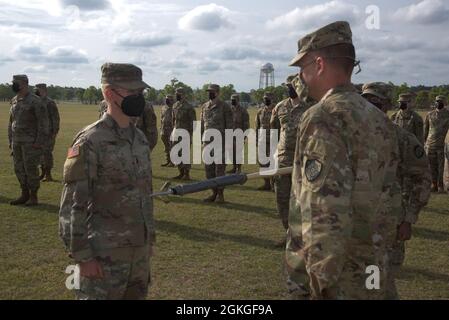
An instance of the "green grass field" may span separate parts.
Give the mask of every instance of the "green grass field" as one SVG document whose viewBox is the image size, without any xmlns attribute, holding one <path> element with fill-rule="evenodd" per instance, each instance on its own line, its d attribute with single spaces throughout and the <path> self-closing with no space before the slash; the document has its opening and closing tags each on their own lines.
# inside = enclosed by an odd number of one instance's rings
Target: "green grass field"
<svg viewBox="0 0 449 320">
<path fill-rule="evenodd" d="M 156 254 L 151 263 L 153 283 L 148 297 L 152 299 L 287 299 L 282 268 L 283 250 L 274 248 L 274 244 L 282 237 L 283 231 L 275 209 L 274 194 L 256 191 L 259 181 L 252 181 L 247 184 L 226 189 L 225 194 L 227 203 L 223 205 L 207 205 L 200 200 L 209 194 L 205 192 L 181 198 L 174 198 L 168 205 L 156 199 L 154 213 L 157 225 L 157 239 Z M 12 207 L 7 203 L 19 194 L 19 186 L 13 171 L 7 140 L 8 104 L 0 102 L 0 191 L 0 299 L 73 299 L 74 295 L 65 288 L 65 269 L 70 264 L 58 235 L 58 207 L 62 186 L 61 182 L 41 184 L 40 192 L 40 206 L 34 208 Z M 408 243 L 406 262 L 398 283 L 401 299 L 449 299 L 449 196 L 433 195 L 429 205 L 421 214 L 420 221 L 414 229 L 414 238 Z M 61 175 L 67 149 L 74 134 L 84 126 L 96 120 L 98 109 L 94 106 L 85 106 L 62 104 L 60 110 L 62 123 L 55 150 L 55 179 L 61 181 Z M 164 158 L 162 142 L 159 142 L 152 156 L 155 190 L 178 172 L 175 168 L 160 168 Z M 192 177 L 196 180 L 204 179 L 203 166 L 193 166 Z M 244 166 L 246 172 L 254 171 L 256 166 Z M 256 110 L 251 110 L 252 120 Z"/>
</svg>

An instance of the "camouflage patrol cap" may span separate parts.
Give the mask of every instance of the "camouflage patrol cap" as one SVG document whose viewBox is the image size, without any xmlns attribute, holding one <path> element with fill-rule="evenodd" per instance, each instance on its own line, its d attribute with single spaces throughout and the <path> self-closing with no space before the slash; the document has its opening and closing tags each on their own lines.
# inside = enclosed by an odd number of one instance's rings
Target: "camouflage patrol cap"
<svg viewBox="0 0 449 320">
<path fill-rule="evenodd" d="M 367 83 L 363 85 L 362 90 L 362 96 L 369 94 L 373 95 L 381 99 L 391 100 L 392 92 L 393 92 L 393 88 L 392 86 L 382 82 L 375 82 L 371 83 Z"/>
<path fill-rule="evenodd" d="M 298 52 L 297 54 L 290 63 L 290 66 L 297 66 L 302 58 L 308 53 L 317 50 L 336 45 L 341 44 L 352 44 L 352 32 L 349 23 L 345 21 L 337 21 L 321 28 L 305 36 L 298 41 Z"/>
<path fill-rule="evenodd" d="M 27 83 L 28 83 L 29 80 L 28 79 L 27 75 L 13 75 L 13 82 L 16 81 L 21 81 Z"/>
<path fill-rule="evenodd" d="M 185 92 L 184 88 L 180 87 L 178 88 L 176 88 L 175 93 L 178 94 L 184 94 Z"/>
<path fill-rule="evenodd" d="M 108 84 L 117 86 L 125 89 L 132 90 L 143 89 L 149 87 L 146 83 L 142 81 L 142 70 L 136 66 L 131 64 L 104 63 L 101 68 L 102 75 L 101 82 L 103 84 Z"/>
<path fill-rule="evenodd" d="M 38 83 L 40 84 L 36 84 L 35 87 L 39 89 L 47 89 L 47 85 L 44 83 Z"/>
<path fill-rule="evenodd" d="M 231 97 L 231 99 L 234 99 L 239 101 L 240 99 L 240 95 L 238 94 L 232 94 Z"/>
<path fill-rule="evenodd" d="M 446 97 L 442 95 L 440 95 L 436 97 L 435 100 L 437 102 L 442 101 L 440 102 L 444 102 L 446 101 Z"/>
<path fill-rule="evenodd" d="M 403 93 L 405 94 L 401 94 L 400 93 L 398 102 L 403 102 L 410 103 L 411 101 L 411 95 L 408 93 Z"/>
<path fill-rule="evenodd" d="M 273 97 L 273 93 L 271 92 L 265 92 L 263 96 L 263 98 L 267 98 L 272 99 Z"/>
<path fill-rule="evenodd" d="M 210 84 L 206 90 L 207 91 L 212 91 L 219 92 L 220 90 L 220 86 L 216 84 Z"/>
</svg>

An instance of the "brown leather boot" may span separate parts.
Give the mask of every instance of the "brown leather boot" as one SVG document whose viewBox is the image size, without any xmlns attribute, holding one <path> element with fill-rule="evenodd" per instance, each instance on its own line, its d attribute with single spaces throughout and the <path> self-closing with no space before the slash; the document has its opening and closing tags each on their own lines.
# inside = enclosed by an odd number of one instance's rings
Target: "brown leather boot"
<svg viewBox="0 0 449 320">
<path fill-rule="evenodd" d="M 51 169 L 47 169 L 45 172 L 45 176 L 43 180 L 41 181 L 46 182 L 52 182 L 54 181 L 51 174 Z"/>
<path fill-rule="evenodd" d="M 29 190 L 27 189 L 22 189 L 22 192 L 20 197 L 15 200 L 11 201 L 10 204 L 14 206 L 24 204 L 29 200 L 30 196 Z"/>
<path fill-rule="evenodd" d="M 224 195 L 224 191 L 222 188 L 220 191 L 219 189 L 217 193 L 217 197 L 215 201 L 215 202 L 221 204 L 225 203 Z"/>
<path fill-rule="evenodd" d="M 37 190 L 33 191 L 32 189 L 30 192 L 30 197 L 28 201 L 27 201 L 25 205 L 29 207 L 33 206 L 37 206 L 38 204 Z"/>
<path fill-rule="evenodd" d="M 213 189 L 213 194 L 209 197 L 204 199 L 203 201 L 207 203 L 211 203 L 215 201 L 217 197 L 217 193 L 218 194 L 216 189 Z"/>
</svg>

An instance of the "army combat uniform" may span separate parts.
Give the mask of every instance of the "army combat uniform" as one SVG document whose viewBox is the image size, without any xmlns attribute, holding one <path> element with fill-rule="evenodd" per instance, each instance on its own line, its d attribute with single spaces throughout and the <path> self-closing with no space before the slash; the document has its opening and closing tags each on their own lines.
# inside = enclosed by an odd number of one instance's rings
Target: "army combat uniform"
<svg viewBox="0 0 449 320">
<path fill-rule="evenodd" d="M 280 130 L 280 139 L 277 147 L 279 168 L 284 168 L 293 166 L 295 148 L 296 144 L 296 139 L 301 117 L 309 107 L 303 100 L 298 99 L 298 104 L 294 105 L 292 98 L 287 98 L 279 103 L 273 110 L 270 122 L 270 129 Z M 275 186 L 277 209 L 283 225 L 286 231 L 288 228 L 289 205 L 291 189 L 292 177 L 291 175 L 283 175 L 275 177 Z"/>
<path fill-rule="evenodd" d="M 104 100 L 102 101 L 101 101 L 98 107 L 99 113 L 99 119 L 101 119 L 103 115 L 107 112 L 107 106 L 108 108 L 106 101 Z"/>
<path fill-rule="evenodd" d="M 418 219 L 419 213 L 424 206 L 426 206 L 430 196 L 430 191 L 431 177 L 430 173 L 429 162 L 422 145 L 415 135 L 396 125 L 395 127 L 399 145 L 399 152 L 400 160 L 397 173 L 397 180 L 400 190 L 392 189 L 391 195 L 391 213 L 398 217 L 398 229 L 404 223 L 415 224 Z M 389 267 L 387 279 L 387 299 L 399 299 L 395 282 L 405 258 L 405 242 L 395 237 L 392 246 L 388 251 L 389 263 Z M 378 98 L 377 104 L 386 113 L 391 103 L 393 87 L 384 83 L 377 82 L 364 84 L 362 96 L 366 98 L 370 102 L 370 95 Z"/>
<path fill-rule="evenodd" d="M 133 119 L 134 122 L 137 128 L 141 130 L 147 138 L 151 152 L 157 144 L 158 138 L 157 122 L 157 118 L 152 105 L 148 101 L 145 106 L 144 110 L 141 116 Z"/>
<path fill-rule="evenodd" d="M 231 105 L 231 107 L 233 118 L 233 129 L 236 130 L 240 129 L 244 132 L 250 128 L 249 119 L 249 115 L 247 110 L 240 105 L 240 96 L 237 94 L 233 94 L 230 99 L 236 101 L 236 105 Z M 237 152 L 236 137 L 233 140 L 233 168 L 228 173 L 234 174 L 235 173 L 241 173 L 242 159 L 237 160 Z M 245 150 L 239 150 L 242 152 Z"/>
<path fill-rule="evenodd" d="M 449 127 L 449 111 L 445 108 L 440 109 L 436 108 L 436 109 L 428 113 L 425 119 L 425 130 L 424 128 L 426 142 L 425 146 L 430 164 L 432 176 L 432 191 L 437 192 L 435 191 L 443 192 L 444 190 L 443 180 L 444 162 L 444 143 Z"/>
<path fill-rule="evenodd" d="M 174 130 L 181 129 L 185 130 L 189 133 L 190 139 L 190 143 L 192 143 L 193 129 L 193 125 L 196 120 L 196 114 L 195 110 L 192 105 L 187 102 L 185 98 L 185 93 L 183 88 L 176 88 L 176 94 L 180 96 L 180 100 L 175 103 L 173 107 L 173 124 Z M 178 165 L 179 175 L 175 178 L 190 180 L 190 173 L 191 165 L 189 159 L 189 163 L 181 163 Z M 177 141 L 172 141 L 174 145 L 180 141 L 180 137 Z"/>
<path fill-rule="evenodd" d="M 423 146 L 424 144 L 423 119 L 418 113 L 410 109 L 411 107 L 411 98 L 409 94 L 401 94 L 399 98 L 399 102 L 408 104 L 408 108 L 404 110 L 400 110 L 396 112 L 391 116 L 391 120 L 400 127 L 413 134 L 417 137 L 418 141 L 420 141 Z"/>
<path fill-rule="evenodd" d="M 47 111 L 49 119 L 49 134 L 46 140 L 46 144 L 44 148 L 42 160 L 41 164 L 43 175 L 44 181 L 52 181 L 51 172 L 54 165 L 53 151 L 55 146 L 56 138 L 60 128 L 60 118 L 58 108 L 55 102 L 47 96 L 41 97 L 42 103 L 47 107 Z M 41 88 L 46 90 L 46 84 L 37 84 L 36 88 Z"/>
<path fill-rule="evenodd" d="M 311 299 L 385 299 L 388 244 L 392 242 L 390 235 L 395 233 L 397 220 L 388 211 L 390 190 L 397 185 L 396 173 L 398 165 L 399 149 L 394 126 L 383 113 L 361 97 L 353 86 L 348 84 L 330 89 L 318 103 L 305 112 L 302 117 L 296 145 L 292 183 L 294 207 L 298 209 L 290 212 L 286 256 L 287 264 L 291 271 L 304 266 L 308 276 L 303 283 L 297 283 L 298 287 L 305 292 L 309 291 Z M 290 65 L 296 65 L 309 52 L 325 47 L 340 44 L 352 44 L 352 34 L 348 22 L 335 22 L 301 39 L 298 43 L 298 54 Z M 380 290 L 369 290 L 366 285 L 367 266 L 378 266 L 380 285 Z"/>
<path fill-rule="evenodd" d="M 270 92 L 266 92 L 264 95 L 264 99 L 271 99 L 271 105 L 266 105 L 262 108 L 258 110 L 255 120 L 256 138 L 258 146 L 258 149 L 265 144 L 265 155 L 267 158 L 270 156 L 271 140 L 270 138 L 271 132 L 270 122 L 275 105 L 273 102 L 273 94 Z M 273 190 L 273 185 L 274 181 L 270 178 L 264 179 L 265 184 L 258 189 L 268 191 Z M 271 165 L 268 163 L 264 164 L 259 161 L 260 168 L 267 168 Z M 260 130 L 265 130 L 265 140 L 262 138 Z"/>
<path fill-rule="evenodd" d="M 443 180 L 446 192 L 447 191 L 449 190 L 449 131 L 445 139 L 445 148 L 444 150 L 445 156 L 444 175 Z"/>
<path fill-rule="evenodd" d="M 152 189 L 152 173 L 150 155 L 150 147 L 144 134 L 131 123 L 128 128 L 120 128 L 111 115 L 105 114 L 102 118 L 77 134 L 69 151 L 64 166 L 64 184 L 59 215 L 59 231 L 66 248 L 76 263 L 91 261 L 95 259 L 103 269 L 104 278 L 80 277 L 80 289 L 76 291 L 77 299 L 142 299 L 146 297 L 150 280 L 150 247 L 155 243 L 155 231 L 153 214 Z M 133 65 L 105 63 L 102 67 L 102 82 L 131 90 L 135 90 L 147 86 L 141 79 L 141 70 Z M 125 78 L 131 82 L 121 82 Z"/>
<path fill-rule="evenodd" d="M 167 94 L 166 99 L 170 101 L 170 105 L 166 104 L 162 107 L 161 114 L 161 130 L 160 128 L 161 139 L 164 144 L 165 151 L 166 157 L 166 163 L 162 166 L 168 166 L 172 167 L 173 165 L 170 158 L 171 144 L 170 137 L 173 130 L 173 96 Z"/>
<path fill-rule="evenodd" d="M 204 104 L 203 104 L 201 112 L 201 130 L 202 134 L 209 129 L 213 129 L 217 130 L 221 133 L 222 141 L 222 154 L 218 156 L 221 159 L 220 163 L 213 162 L 212 164 L 206 164 L 205 167 L 206 178 L 210 179 L 226 175 L 225 168 L 226 170 L 225 153 L 225 129 L 233 129 L 233 116 L 232 111 L 229 105 L 218 98 L 220 87 L 215 84 L 210 84 L 207 90 L 209 92 L 215 92 L 217 96 L 215 100 L 210 100 Z M 218 202 L 224 202 L 224 188 L 220 187 L 220 188 L 213 189 L 213 195 L 204 200 L 214 202 L 218 196 Z M 208 142 L 204 142 L 202 147 L 206 148 L 209 144 Z M 213 157 L 217 156 L 212 152 L 209 154 Z"/>
<path fill-rule="evenodd" d="M 47 109 L 44 105 L 39 97 L 30 92 L 23 97 L 15 96 L 11 101 L 10 115 L 8 127 L 8 138 L 13 154 L 14 170 L 21 187 L 22 193 L 19 199 L 10 203 L 13 205 L 22 204 L 33 205 L 37 205 L 37 193 L 40 186 L 39 170 L 38 169 L 49 132 L 48 115 Z M 17 75 L 13 77 L 13 81 L 19 81 L 28 84 L 28 78 L 24 75 Z"/>
</svg>

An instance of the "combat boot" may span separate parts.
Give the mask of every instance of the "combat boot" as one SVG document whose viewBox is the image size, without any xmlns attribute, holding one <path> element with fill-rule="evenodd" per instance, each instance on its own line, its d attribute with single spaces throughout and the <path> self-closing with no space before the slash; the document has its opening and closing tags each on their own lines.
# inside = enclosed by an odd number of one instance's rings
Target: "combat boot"
<svg viewBox="0 0 449 320">
<path fill-rule="evenodd" d="M 22 189 L 22 192 L 20 197 L 15 200 L 11 201 L 10 204 L 14 206 L 24 204 L 28 201 L 30 197 L 30 193 L 28 189 Z"/>
<path fill-rule="evenodd" d="M 177 180 L 178 180 L 183 178 L 184 176 L 184 171 L 185 173 L 184 169 L 179 169 L 180 174 L 178 176 L 171 178 Z"/>
<path fill-rule="evenodd" d="M 271 186 L 270 179 L 264 179 L 264 185 L 258 188 L 258 190 L 263 191 L 269 191 L 271 190 Z"/>
<path fill-rule="evenodd" d="M 432 185 L 431 192 L 436 193 L 438 190 L 437 184 L 436 182 L 432 182 Z"/>
<path fill-rule="evenodd" d="M 217 190 L 215 189 L 213 189 L 213 194 L 209 197 L 204 199 L 203 201 L 207 203 L 211 203 L 215 201 L 217 197 Z"/>
<path fill-rule="evenodd" d="M 235 174 L 236 172 L 236 166 L 233 166 L 233 168 L 231 170 L 227 171 L 227 174 Z"/>
<path fill-rule="evenodd" d="M 45 173 L 45 176 L 43 180 L 41 181 L 46 182 L 52 182 L 54 181 L 51 174 L 51 169 L 47 169 Z"/>
<path fill-rule="evenodd" d="M 31 207 L 32 206 L 37 206 L 38 204 L 37 190 L 33 191 L 34 190 L 30 191 L 30 195 L 29 199 L 26 203 L 25 206 Z"/>
<path fill-rule="evenodd" d="M 191 181 L 190 174 L 189 175 L 189 170 L 185 170 L 184 177 L 183 175 L 182 180 L 187 181 Z"/>
<path fill-rule="evenodd" d="M 215 202 L 221 204 L 225 203 L 224 196 L 224 190 L 222 189 L 220 191 L 219 189 L 217 193 L 217 197 L 215 201 Z"/>
</svg>

